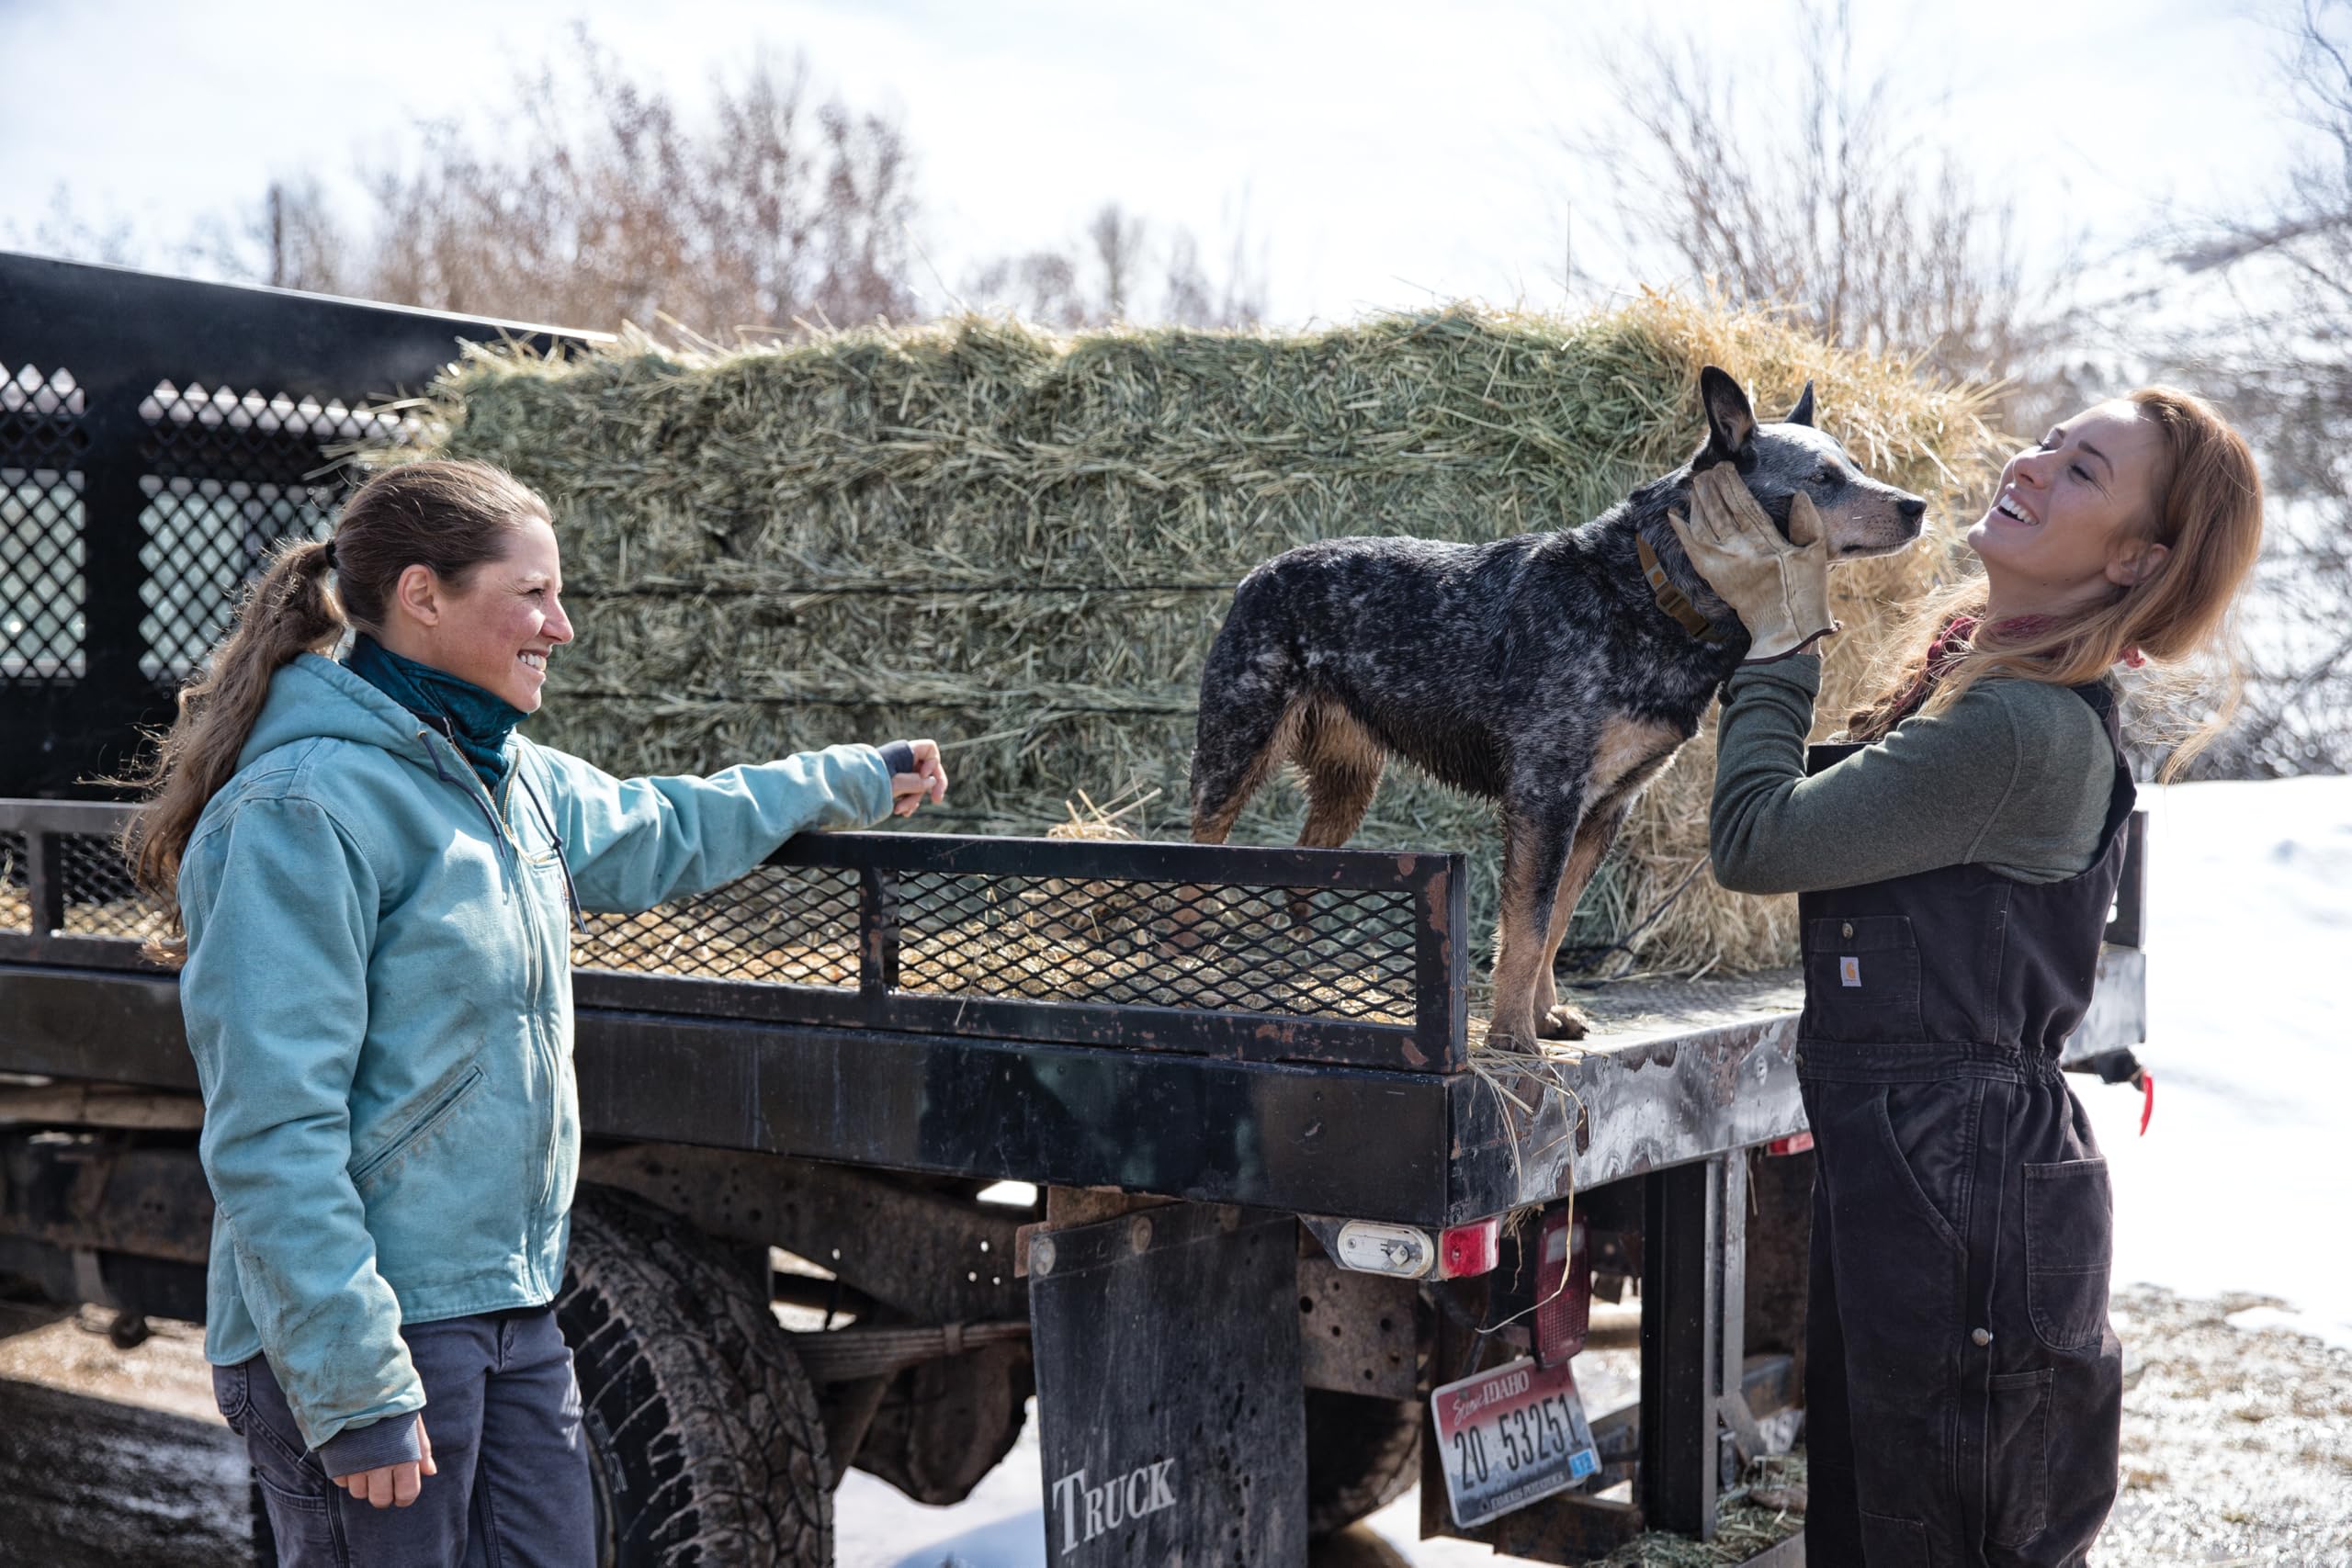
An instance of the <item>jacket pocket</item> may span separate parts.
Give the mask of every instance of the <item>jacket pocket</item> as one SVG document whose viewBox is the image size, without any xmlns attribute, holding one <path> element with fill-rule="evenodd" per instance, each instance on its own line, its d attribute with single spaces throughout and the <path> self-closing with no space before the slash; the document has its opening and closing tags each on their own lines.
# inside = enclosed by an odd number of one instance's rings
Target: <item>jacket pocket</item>
<svg viewBox="0 0 2352 1568">
<path fill-rule="evenodd" d="M 1925 1039 L 1921 1005 L 1921 962 L 1911 919 L 1902 915 L 1854 916 L 1809 919 L 1804 932 L 1806 998 L 1811 1033 L 1828 1041 L 1860 1043 L 1911 1043 Z"/>
<path fill-rule="evenodd" d="M 382 1145 L 351 1171 L 354 1187 L 364 1192 L 390 1163 L 447 1118 L 486 1076 L 480 1063 L 469 1063 L 451 1082 L 428 1098 L 424 1106 Z"/>
<path fill-rule="evenodd" d="M 2106 1324 L 2112 1246 L 2112 1221 L 2109 1173 L 2104 1158 L 2021 1167 L 2025 1182 L 2023 1214 L 2027 1306 L 2034 1334 L 2051 1349 L 2063 1352 L 2079 1351 L 2098 1341 Z"/>
<path fill-rule="evenodd" d="M 1986 1535 L 1991 1543 L 2007 1547 L 2019 1547 L 2041 1532 L 2046 1524 L 2048 1494 L 2048 1413 L 2053 1372 L 2047 1370 L 1992 1376 L 1989 1381 L 1987 1456 Z"/>
</svg>

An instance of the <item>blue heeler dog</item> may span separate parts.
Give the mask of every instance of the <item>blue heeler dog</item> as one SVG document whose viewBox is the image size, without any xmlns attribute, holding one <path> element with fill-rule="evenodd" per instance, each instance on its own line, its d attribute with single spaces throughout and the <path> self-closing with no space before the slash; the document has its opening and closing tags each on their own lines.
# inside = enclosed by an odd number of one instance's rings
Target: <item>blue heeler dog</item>
<svg viewBox="0 0 2352 1568">
<path fill-rule="evenodd" d="M 1783 423 L 1759 424 L 1738 382 L 1712 366 L 1699 378 L 1709 438 L 1690 461 L 1582 526 L 1468 546 L 1398 536 L 1336 538 L 1295 548 L 1257 568 L 1243 580 L 1204 667 L 1190 783 L 1193 840 L 1223 843 L 1248 798 L 1283 761 L 1301 768 L 1310 806 L 1299 844 L 1340 847 L 1360 826 L 1390 756 L 1406 759 L 1446 784 L 1499 803 L 1505 843 L 1489 1039 L 1499 1045 L 1583 1035 L 1583 1020 L 1558 1002 L 1552 966 L 1576 902 L 1642 787 L 1695 732 L 1707 705 L 1749 647 L 1746 629 L 1687 562 L 1667 517 L 1688 509 L 1694 473 L 1730 461 L 1784 534 L 1792 495 L 1810 494 L 1838 558 L 1893 553 L 1919 536 L 1926 501 L 1862 475 L 1838 442 L 1815 428 L 1811 384 Z"/>
</svg>

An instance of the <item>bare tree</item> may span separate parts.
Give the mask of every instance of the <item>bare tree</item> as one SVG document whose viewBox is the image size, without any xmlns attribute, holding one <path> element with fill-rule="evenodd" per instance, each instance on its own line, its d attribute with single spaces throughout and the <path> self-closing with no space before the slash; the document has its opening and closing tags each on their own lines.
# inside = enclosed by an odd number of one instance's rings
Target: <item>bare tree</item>
<svg viewBox="0 0 2352 1568">
<path fill-rule="evenodd" d="M 418 155 L 409 165 L 369 172 L 366 221 L 348 225 L 330 206 L 314 178 L 274 188 L 261 210 L 220 251 L 232 269 L 294 287 L 483 314 L 606 328 L 629 320 L 650 328 L 665 315 L 701 333 L 724 337 L 732 329 L 906 319 L 915 312 L 907 226 L 914 211 L 910 150 L 893 120 L 814 97 L 804 67 L 755 58 L 736 83 L 714 80 L 707 100 L 707 128 L 692 125 L 669 94 L 635 80 L 581 28 L 568 49 L 525 80 L 507 114 L 487 126 L 447 120 L 420 126 Z"/>
<path fill-rule="evenodd" d="M 74 204 L 65 186 L 62 182 L 52 188 L 49 209 L 40 220 L 28 229 L 11 220 L 0 231 L 9 247 L 43 254 L 122 265 L 138 265 L 144 257 L 133 228 L 125 219 L 96 220 L 85 216 Z"/>
<path fill-rule="evenodd" d="M 1710 39 L 1654 34 L 1607 59 L 1611 103 L 1600 129 L 1571 138 L 1571 148 L 1598 174 L 1630 241 L 1737 301 L 1795 310 L 1826 336 L 1848 345 L 1918 355 L 1942 373 L 1987 380 L 2029 374 L 2037 346 L 2050 340 L 2050 313 L 2032 310 L 2010 204 L 1980 195 L 1951 149 L 1932 145 L 1906 128 L 1919 120 L 1917 87 L 1891 66 L 1857 63 L 1848 0 L 1807 0 L 1776 52 L 1765 29 L 1743 34 L 1735 62 Z"/>
<path fill-rule="evenodd" d="M 2203 777 L 2352 771 L 2352 5 L 2344 0 L 2302 0 L 2286 15 L 2281 72 L 2312 139 L 2270 199 L 2177 237 L 2174 253 L 2196 304 L 2175 313 L 2189 322 L 2163 335 L 2148 351 L 2159 368 L 2205 390 L 2226 409 L 2262 456 L 2269 497 L 2265 553 L 2244 612 L 2247 692 L 2239 723 L 2194 768 Z"/>
<path fill-rule="evenodd" d="M 1076 245 L 996 257 L 972 269 L 962 289 L 967 301 L 982 309 L 1006 309 L 1034 322 L 1066 330 L 1132 321 L 1155 321 L 1200 329 L 1250 327 L 1266 319 L 1266 291 L 1262 269 L 1252 265 L 1249 226 L 1238 223 L 1229 258 L 1221 276 L 1212 276 L 1193 231 L 1182 225 L 1167 227 L 1165 243 L 1155 243 L 1151 223 L 1112 200 L 1097 209 Z M 1156 267 L 1159 277 L 1159 294 L 1148 297 L 1147 286 Z"/>
<path fill-rule="evenodd" d="M 1105 202 L 1087 227 L 1087 241 L 1101 276 L 1103 309 L 1110 321 L 1125 321 L 1132 307 L 1146 241 L 1146 226 L 1142 220 L 1127 215 L 1117 201 Z"/>
</svg>

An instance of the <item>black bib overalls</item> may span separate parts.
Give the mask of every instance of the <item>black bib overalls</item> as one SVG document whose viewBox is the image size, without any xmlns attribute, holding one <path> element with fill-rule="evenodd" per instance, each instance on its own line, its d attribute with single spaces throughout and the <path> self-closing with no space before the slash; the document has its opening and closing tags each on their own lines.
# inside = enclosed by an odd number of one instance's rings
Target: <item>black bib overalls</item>
<svg viewBox="0 0 2352 1568">
<path fill-rule="evenodd" d="M 1807 1338 L 1808 1561 L 1820 1568 L 2081 1564 L 2116 1495 L 2121 1352 L 2106 1317 L 2112 1224 L 2107 1171 L 2084 1112 L 2060 1077 L 2059 1052 L 2089 1002 L 2135 792 L 2119 749 L 2106 824 L 2092 866 L 2067 881 L 2032 886 L 1968 864 L 1799 897 L 1807 999 L 1799 1028 L 1798 1071 L 1817 1151 Z M 2111 747 L 2120 740 L 2110 694 L 2094 685 L 2076 690 L 2104 718 Z M 1813 773 L 1860 748 L 1814 747 Z"/>
</svg>

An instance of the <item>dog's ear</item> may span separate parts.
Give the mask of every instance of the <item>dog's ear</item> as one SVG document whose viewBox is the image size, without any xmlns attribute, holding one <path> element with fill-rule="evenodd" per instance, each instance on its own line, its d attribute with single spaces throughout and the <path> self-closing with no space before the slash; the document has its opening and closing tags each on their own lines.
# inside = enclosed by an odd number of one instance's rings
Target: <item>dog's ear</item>
<svg viewBox="0 0 2352 1568">
<path fill-rule="evenodd" d="M 1700 388 L 1710 427 L 1709 446 L 1705 457 L 1717 461 L 1736 460 L 1748 453 L 1757 423 L 1749 400 L 1736 380 L 1719 367 L 1708 366 L 1702 370 Z"/>
<path fill-rule="evenodd" d="M 1815 403 L 1814 383 L 1809 378 L 1797 402 L 1783 423 L 1809 427 L 1814 425 Z"/>
</svg>

